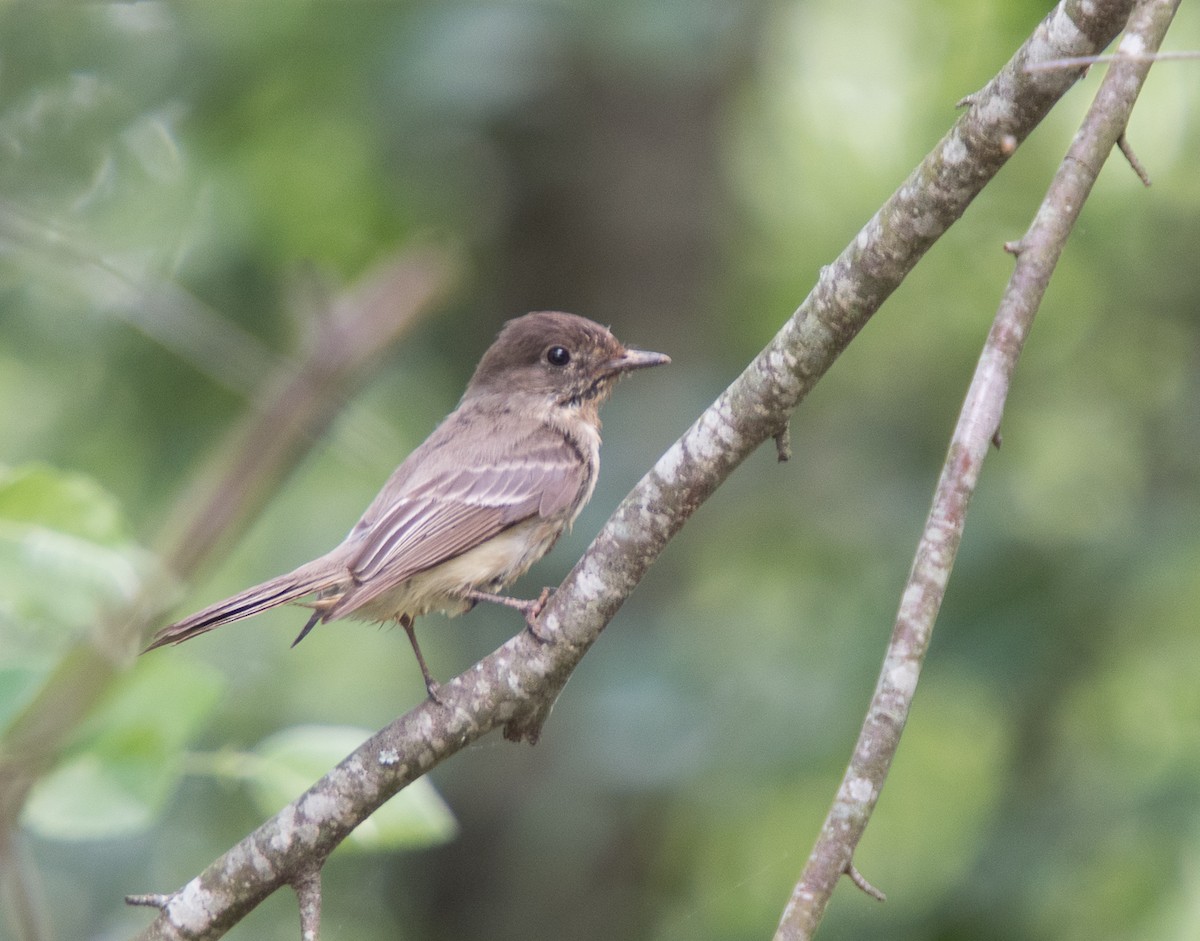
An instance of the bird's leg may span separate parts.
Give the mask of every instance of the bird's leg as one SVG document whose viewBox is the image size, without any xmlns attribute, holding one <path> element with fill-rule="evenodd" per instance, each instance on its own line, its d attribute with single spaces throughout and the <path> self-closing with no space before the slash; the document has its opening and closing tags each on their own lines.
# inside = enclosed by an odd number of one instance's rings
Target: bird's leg
<svg viewBox="0 0 1200 941">
<path fill-rule="evenodd" d="M 399 622 L 405 631 L 409 639 L 423 676 L 429 698 L 438 703 L 442 703 L 439 693 L 439 684 L 433 679 L 420 648 L 415 635 L 415 618 L 406 614 L 399 617 Z"/>
<path fill-rule="evenodd" d="M 543 642 L 548 642 L 548 638 L 539 633 L 537 622 L 548 601 L 552 589 L 546 586 L 535 600 L 520 599 L 473 589 L 468 591 L 463 595 L 466 599 L 474 602 L 481 601 L 499 604 L 521 611 L 524 616 L 527 626 L 536 639 Z"/>
</svg>

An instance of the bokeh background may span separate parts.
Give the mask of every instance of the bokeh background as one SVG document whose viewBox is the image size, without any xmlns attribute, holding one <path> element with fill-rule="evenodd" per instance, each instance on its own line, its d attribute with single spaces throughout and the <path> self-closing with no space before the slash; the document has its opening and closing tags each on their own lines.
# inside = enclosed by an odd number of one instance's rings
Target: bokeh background
<svg viewBox="0 0 1200 941">
<path fill-rule="evenodd" d="M 340 539 L 392 468 L 455 403 L 475 361 L 505 319 L 533 308 L 566 308 L 608 323 L 625 342 L 671 353 L 674 365 L 630 379 L 608 407 L 601 486 L 574 530 L 517 590 L 557 583 L 624 492 L 768 339 L 834 256 L 954 120 L 956 101 L 988 80 L 1047 11 L 1047 2 L 627 2 L 27 2 L 0 5 L 0 567 L 0 724 L 20 714 L 63 653 L 156 569 L 150 544 L 194 472 L 248 407 L 260 363 L 294 355 L 305 333 L 304 283 L 345 284 L 409 244 L 437 245 L 456 257 L 458 280 L 281 486 L 249 533 L 176 596 L 178 614 L 319 554 Z M 456 826 L 428 793 L 424 831 L 337 852 L 326 869 L 325 939 L 761 939 L 770 936 L 836 787 L 872 686 L 954 418 L 1012 261 L 1000 247 L 1024 231 L 1099 79 L 1093 69 L 932 251 L 795 415 L 791 464 L 757 453 L 687 525 L 572 679 L 536 749 L 486 739 L 431 774 Z M 820 933 L 824 939 L 1192 939 L 1200 932 L 1200 86 L 1194 61 L 1154 69 L 1129 133 L 1155 184 L 1147 191 L 1118 158 L 1105 169 L 1043 305 L 979 491 L 902 750 L 856 863 L 890 898 L 883 906 L 843 885 Z M 323 627 L 289 651 L 303 614 L 275 612 L 136 662 L 29 803 L 13 858 L 50 938 L 124 939 L 150 919 L 121 896 L 177 888 L 282 803 L 263 769 L 309 744 L 378 728 L 424 695 L 404 634 L 355 623 Z M 504 610 L 479 610 L 460 620 L 426 619 L 420 631 L 435 673 L 449 677 L 504 641 L 519 624 Z M 229 936 L 288 940 L 298 933 L 294 899 L 281 892 Z M 148 784 L 138 722 L 169 721 L 170 785 Z M 1185 4 L 1167 47 L 1200 48 L 1197 11 Z M 52 538 L 85 530 L 94 554 Z M 187 303 L 144 303 L 163 284 Z"/>
</svg>

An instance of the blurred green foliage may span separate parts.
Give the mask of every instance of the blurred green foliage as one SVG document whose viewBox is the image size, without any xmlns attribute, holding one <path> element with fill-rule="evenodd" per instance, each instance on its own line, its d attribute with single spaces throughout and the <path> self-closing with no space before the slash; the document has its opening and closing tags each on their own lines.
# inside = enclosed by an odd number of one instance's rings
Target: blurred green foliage
<svg viewBox="0 0 1200 941">
<path fill-rule="evenodd" d="M 63 650 L 159 572 L 146 548 L 197 466 L 241 413 L 267 368 L 301 342 L 308 268 L 344 281 L 411 240 L 458 245 L 469 272 L 459 291 L 371 383 L 222 563 L 186 589 L 180 612 L 298 563 L 335 544 L 397 461 L 451 408 L 473 364 L 504 318 L 557 306 L 607 321 L 628 342 L 672 353 L 672 368 L 623 387 L 608 410 L 601 487 L 576 528 L 523 586 L 556 583 L 621 495 L 799 304 L 818 274 L 955 118 L 954 102 L 989 79 L 1044 13 L 1047 3 L 886 2 L 670 3 L 100 2 L 29 0 L 0 6 L 0 457 L 0 722 L 24 710 Z M 901 288 L 797 413 L 791 464 L 756 455 L 724 486 L 672 545 L 570 684 L 536 750 L 486 740 L 433 774 L 436 792 L 417 796 L 420 852 L 338 853 L 326 871 L 325 938 L 759 939 L 770 935 L 836 786 L 867 700 L 951 426 L 1011 263 L 999 246 L 1023 232 L 1099 78 L 1094 73 L 1064 101 Z M 857 863 L 890 897 L 882 906 L 843 886 L 821 931 L 823 939 L 1186 939 L 1200 931 L 1200 317 L 1200 126 L 1194 63 L 1155 68 L 1128 133 L 1155 182 L 1147 192 L 1118 158 L 1105 171 L 1063 259 L 1016 378 L 998 451 L 985 471 L 910 726 Z M 21 854 L 57 938 L 125 937 L 148 919 L 121 896 L 177 888 L 352 744 L 424 695 L 402 634 L 335 623 L 288 651 L 303 614 L 281 611 L 143 659 L 86 722 L 27 806 Z M 422 641 L 440 677 L 461 669 L 519 628 L 504 612 L 479 611 L 460 621 L 422 623 Z M 294 902 L 281 892 L 229 936 L 294 938 Z M 1167 46 L 1197 48 L 1200 25 L 1186 4 Z"/>
<path fill-rule="evenodd" d="M 82 726 L 59 766 L 37 784 L 26 807 L 23 823 L 39 835 L 60 840 L 89 840 L 124 836 L 150 826 L 161 813 L 177 785 L 185 758 L 185 751 L 221 695 L 223 680 L 211 666 L 148 660 L 131 673 Z"/>
<path fill-rule="evenodd" d="M 0 629 L 4 642 L 0 650 L 0 727 L 7 726 L 27 703 L 72 642 L 82 639 L 107 610 L 129 604 L 157 567 L 149 553 L 135 544 L 117 502 L 92 480 L 76 473 L 64 473 L 35 463 L 14 469 L 0 466 Z"/>
</svg>

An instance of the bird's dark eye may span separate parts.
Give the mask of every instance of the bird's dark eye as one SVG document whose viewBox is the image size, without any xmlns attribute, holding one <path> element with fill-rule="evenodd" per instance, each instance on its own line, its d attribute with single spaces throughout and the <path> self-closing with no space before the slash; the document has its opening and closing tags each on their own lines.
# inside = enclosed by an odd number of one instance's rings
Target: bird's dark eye
<svg viewBox="0 0 1200 941">
<path fill-rule="evenodd" d="M 548 363 L 559 368 L 565 366 L 570 362 L 571 356 L 570 351 L 562 346 L 556 345 L 551 347 L 546 351 L 545 358 Z"/>
</svg>

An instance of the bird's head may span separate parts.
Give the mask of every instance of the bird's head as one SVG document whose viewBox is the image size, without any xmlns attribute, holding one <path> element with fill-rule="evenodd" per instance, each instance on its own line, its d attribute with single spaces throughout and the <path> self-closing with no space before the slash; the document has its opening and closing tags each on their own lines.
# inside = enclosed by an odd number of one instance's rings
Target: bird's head
<svg viewBox="0 0 1200 941">
<path fill-rule="evenodd" d="M 547 399 L 561 406 L 583 405 L 595 408 L 607 397 L 619 378 L 632 370 L 669 363 L 670 359 L 665 354 L 625 348 L 607 328 L 585 318 L 568 313 L 544 311 L 531 313 L 509 321 L 483 356 L 468 386 L 464 398 L 487 394 L 524 394 Z"/>
</svg>

